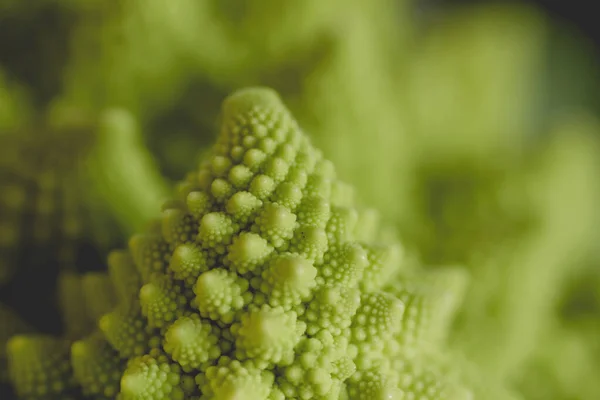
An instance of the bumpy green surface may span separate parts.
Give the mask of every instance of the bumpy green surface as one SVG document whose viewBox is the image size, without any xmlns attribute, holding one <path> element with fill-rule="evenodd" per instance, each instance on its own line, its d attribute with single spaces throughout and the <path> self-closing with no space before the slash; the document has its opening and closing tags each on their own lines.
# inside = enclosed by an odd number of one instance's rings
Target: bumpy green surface
<svg viewBox="0 0 600 400">
<path fill-rule="evenodd" d="M 30 328 L 17 328 L 11 330 L 11 337 L 7 341 L 5 358 L 8 363 L 7 373 L 17 398 L 30 399 L 70 399 L 93 398 L 112 399 L 118 390 L 118 382 L 125 363 L 117 357 L 115 351 L 106 341 L 101 333 L 97 331 L 96 320 L 114 307 L 118 299 L 116 291 L 120 275 L 92 272 L 81 275 L 70 272 L 62 272 L 59 277 L 58 282 L 64 335 L 55 335 L 36 333 Z"/>
<path fill-rule="evenodd" d="M 238 91 L 225 100 L 220 134 L 210 156 L 178 186 L 175 197 L 164 205 L 161 220 L 130 240 L 130 251 L 114 252 L 108 263 L 119 305 L 97 322 L 105 340 L 96 333 L 72 346 L 74 377 L 85 393 L 107 396 L 116 391 L 115 375 L 109 371 L 127 362 L 119 383 L 119 399 L 313 399 L 469 399 L 477 389 L 456 373 L 446 373 L 440 330 L 444 330 L 463 289 L 464 276 L 460 271 L 434 276 L 403 266 L 401 246 L 395 241 L 383 240 L 370 211 L 355 205 L 352 188 L 336 178 L 335 169 L 309 142 L 275 92 L 260 87 Z M 20 350 L 29 342 L 15 339 L 18 345 L 10 346 L 12 378 L 19 393 L 36 393 L 50 378 L 33 356 L 40 356 L 33 346 L 27 354 Z M 52 387 L 58 392 L 72 384 L 68 376 Z"/>
<path fill-rule="evenodd" d="M 278 385 L 284 366 L 267 367 L 273 376 L 233 361 L 239 357 L 289 360 L 290 340 L 255 340 L 252 333 L 283 310 L 307 305 L 304 314 L 272 324 L 275 330 L 294 336 L 299 321 L 306 325 L 303 337 L 315 337 L 325 330 L 333 337 L 378 337 L 355 323 L 367 302 L 392 303 L 389 296 L 362 296 L 381 289 L 404 303 L 400 332 L 395 339 L 403 348 L 403 357 L 447 336 L 464 276 L 450 267 L 449 274 L 411 274 L 403 251 L 434 265 L 459 262 L 468 266 L 473 280 L 449 338 L 483 371 L 513 385 L 528 398 L 562 400 L 597 398 L 600 389 L 593 382 L 598 371 L 597 328 L 598 310 L 590 310 L 585 323 L 556 311 L 558 298 L 585 308 L 595 303 L 589 278 L 579 275 L 581 256 L 597 244 L 598 165 L 597 126 L 570 112 L 582 104 L 581 95 L 594 97 L 591 56 L 579 60 L 577 37 L 566 41 L 539 10 L 521 5 L 502 4 L 445 8 L 440 2 L 384 1 L 177 1 L 125 1 L 40 0 L 29 2 L 1 2 L 0 41 L 10 50 L 0 54 L 0 136 L 32 137 L 16 147 L 0 138 L 13 169 L 0 167 L 0 258 L 9 261 L 1 265 L 0 302 L 11 296 L 14 304 L 31 305 L 21 316 L 44 331 L 61 319 L 45 310 L 56 302 L 61 304 L 64 336 L 48 341 L 46 334 L 27 339 L 54 344 L 79 340 L 70 354 L 78 395 L 114 399 L 128 360 L 150 354 L 133 362 L 127 390 L 136 390 L 160 370 L 168 375 L 150 386 L 161 392 L 165 384 L 180 386 L 185 396 L 198 391 L 194 376 L 216 364 L 239 375 L 211 375 L 225 387 L 214 395 L 259 397 L 268 389 L 253 378 Z M 111 275 L 62 273 L 58 280 L 58 299 L 50 298 L 59 265 L 86 269 L 93 264 L 72 256 L 84 237 L 98 244 L 108 214 L 126 235 L 143 229 L 145 216 L 155 214 L 164 186 L 144 145 L 148 145 L 164 173 L 174 178 L 197 165 L 196 154 L 208 152 L 219 105 L 227 92 L 244 84 L 264 84 L 275 87 L 324 155 L 336 165 L 336 176 L 357 186 L 359 199 L 381 210 L 386 222 L 401 230 L 405 250 L 394 240 L 382 240 L 377 213 L 361 210 L 349 245 L 336 253 L 336 260 L 356 258 L 358 245 L 365 251 L 369 266 L 358 273 L 342 263 L 337 266 L 342 284 L 321 286 L 316 268 L 331 261 L 328 232 L 320 227 L 342 217 L 331 215 L 331 197 L 305 198 L 303 185 L 278 180 L 287 173 L 279 165 L 263 166 L 259 152 L 248 156 L 262 166 L 256 171 L 227 157 L 215 159 L 211 171 L 215 184 L 187 194 L 189 181 L 166 207 L 165 219 L 131 239 L 129 251 L 115 252 L 110 260 Z M 476 399 L 506 398 L 501 390 L 470 375 L 456 377 L 458 360 L 442 366 L 437 353 L 432 360 L 419 356 L 392 364 L 401 382 L 408 375 L 407 398 L 425 390 L 434 397 L 436 377 L 467 382 Z M 370 379 L 354 386 L 349 378 L 342 396 L 371 398 L 397 394 L 395 379 L 361 367 L 359 358 L 335 367 Z M 325 351 L 314 341 L 300 339 L 293 353 L 310 354 L 294 362 L 305 372 L 318 360 L 335 360 L 345 347 L 322 335 L 317 339 L 334 350 Z M 97 135 L 70 140 L 61 123 L 85 110 Z M 310 391 L 329 387 L 329 380 L 292 369 L 285 377 L 287 387 L 311 381 Z M 29 126 L 36 116 L 28 100 L 54 114 L 52 128 Z M 373 318 L 393 332 L 397 314 Z M 65 216 L 81 225 L 80 234 L 69 237 Z M 50 242 L 29 235 L 50 226 Z M 60 384 L 53 397 L 64 398 L 70 384 Z M 99 319 L 106 332 L 87 337 Z M 242 319 L 250 305 L 261 304 L 260 310 Z M 579 283 L 564 294 L 571 273 Z M 175 247 L 182 223 L 186 242 Z M 559 135 L 547 135 L 557 116 Z M 49 321 L 30 320 L 27 314 L 44 315 Z M 51 162 L 37 162 L 39 155 L 51 155 Z M 556 42 L 570 50 L 556 54 Z M 264 298 L 274 310 L 261 310 Z M 64 351 L 56 356 L 63 362 L 70 357 Z M 408 273 L 396 277 L 398 264 Z M 57 187 L 46 187 L 49 174 Z M 40 252 L 40 243 L 52 253 Z"/>
</svg>

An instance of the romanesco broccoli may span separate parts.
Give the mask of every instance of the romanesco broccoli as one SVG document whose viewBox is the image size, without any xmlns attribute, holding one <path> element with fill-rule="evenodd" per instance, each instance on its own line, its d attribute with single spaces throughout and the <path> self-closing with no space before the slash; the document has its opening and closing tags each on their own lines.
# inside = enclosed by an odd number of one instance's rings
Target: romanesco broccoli
<svg viewBox="0 0 600 400">
<path fill-rule="evenodd" d="M 163 206 L 162 218 L 131 239 L 128 251 L 115 251 L 108 260 L 118 306 L 98 320 L 99 331 L 71 345 L 72 373 L 66 368 L 48 372 L 46 352 L 57 360 L 67 360 L 69 355 L 46 340 L 16 337 L 9 347 L 11 377 L 18 393 L 29 399 L 66 397 L 75 379 L 84 392 L 111 399 L 118 387 L 118 400 L 171 399 L 231 400 L 338 399 L 368 400 L 408 398 L 470 400 L 477 390 L 457 374 L 446 373 L 444 347 L 437 330 L 444 330 L 465 282 L 461 270 L 434 276 L 402 263 L 402 246 L 374 224 L 373 211 L 357 207 L 352 187 L 337 179 L 334 166 L 314 148 L 274 91 L 262 87 L 238 91 L 224 101 L 220 133 L 211 155 L 177 187 L 175 196 Z M 125 368 L 118 383 L 112 371 Z"/>
</svg>

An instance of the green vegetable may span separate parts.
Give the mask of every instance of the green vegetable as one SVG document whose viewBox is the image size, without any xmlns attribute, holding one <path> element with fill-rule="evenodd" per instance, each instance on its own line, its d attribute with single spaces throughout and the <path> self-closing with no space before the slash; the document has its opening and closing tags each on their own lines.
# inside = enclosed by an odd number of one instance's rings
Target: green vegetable
<svg viewBox="0 0 600 400">
<path fill-rule="evenodd" d="M 116 391 L 115 375 L 110 370 L 126 364 L 120 383 L 118 399 L 296 399 L 397 399 L 416 397 L 427 399 L 467 399 L 479 389 L 458 372 L 447 372 L 444 333 L 464 289 L 465 276 L 460 269 L 426 273 L 402 261 L 402 246 L 375 223 L 374 211 L 357 206 L 350 186 L 337 179 L 335 169 L 311 144 L 273 90 L 262 88 L 240 90 L 224 100 L 220 133 L 210 156 L 178 186 L 175 196 L 163 206 L 162 219 L 130 240 L 130 250 L 114 252 L 108 260 L 118 306 L 98 320 L 100 331 L 72 345 L 74 375 L 83 391 L 105 398 Z M 33 399 L 38 390 L 48 390 L 45 366 L 38 360 L 46 339 L 15 339 L 9 350 L 11 376 L 18 392 Z M 68 373 L 51 386 L 57 395 L 72 386 Z M 92 374 L 94 370 L 106 377 L 105 387 Z M 39 382 L 25 376 L 39 376 Z"/>
</svg>

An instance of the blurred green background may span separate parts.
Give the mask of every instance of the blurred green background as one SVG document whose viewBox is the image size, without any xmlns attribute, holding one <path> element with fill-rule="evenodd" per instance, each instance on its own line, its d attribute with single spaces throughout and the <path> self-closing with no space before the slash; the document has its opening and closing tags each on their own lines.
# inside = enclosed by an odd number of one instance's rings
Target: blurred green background
<svg viewBox="0 0 600 400">
<path fill-rule="evenodd" d="M 600 399 L 600 254 L 598 242 L 600 191 L 600 114 L 598 51 L 589 22 L 590 11 L 580 8 L 580 23 L 573 21 L 579 2 L 564 3 L 564 10 L 522 2 L 371 0 L 244 1 L 240 0 L 124 0 L 0 0 L 0 327 L 0 342 L 16 332 L 32 330 L 61 335 L 66 329 L 56 288 L 62 275 L 104 270 L 107 251 L 126 243 L 126 238 L 157 213 L 169 189 L 188 171 L 193 170 L 215 136 L 220 103 L 232 90 L 249 85 L 266 85 L 277 89 L 313 140 L 337 166 L 340 176 L 355 185 L 363 203 L 379 208 L 400 235 L 410 256 L 434 269 L 459 264 L 468 267 L 473 279 L 450 342 L 491 376 L 520 393 L 524 399 Z"/>
</svg>

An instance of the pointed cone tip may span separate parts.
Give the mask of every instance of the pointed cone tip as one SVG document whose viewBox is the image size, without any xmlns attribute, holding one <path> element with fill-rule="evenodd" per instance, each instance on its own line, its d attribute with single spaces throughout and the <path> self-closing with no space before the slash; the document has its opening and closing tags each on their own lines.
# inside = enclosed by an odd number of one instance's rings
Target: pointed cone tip
<svg viewBox="0 0 600 400">
<path fill-rule="evenodd" d="M 223 114 L 225 119 L 227 119 L 246 112 L 255 107 L 269 108 L 281 106 L 281 102 L 280 98 L 276 91 L 267 87 L 250 87 L 238 90 L 226 98 L 223 103 Z"/>
</svg>

